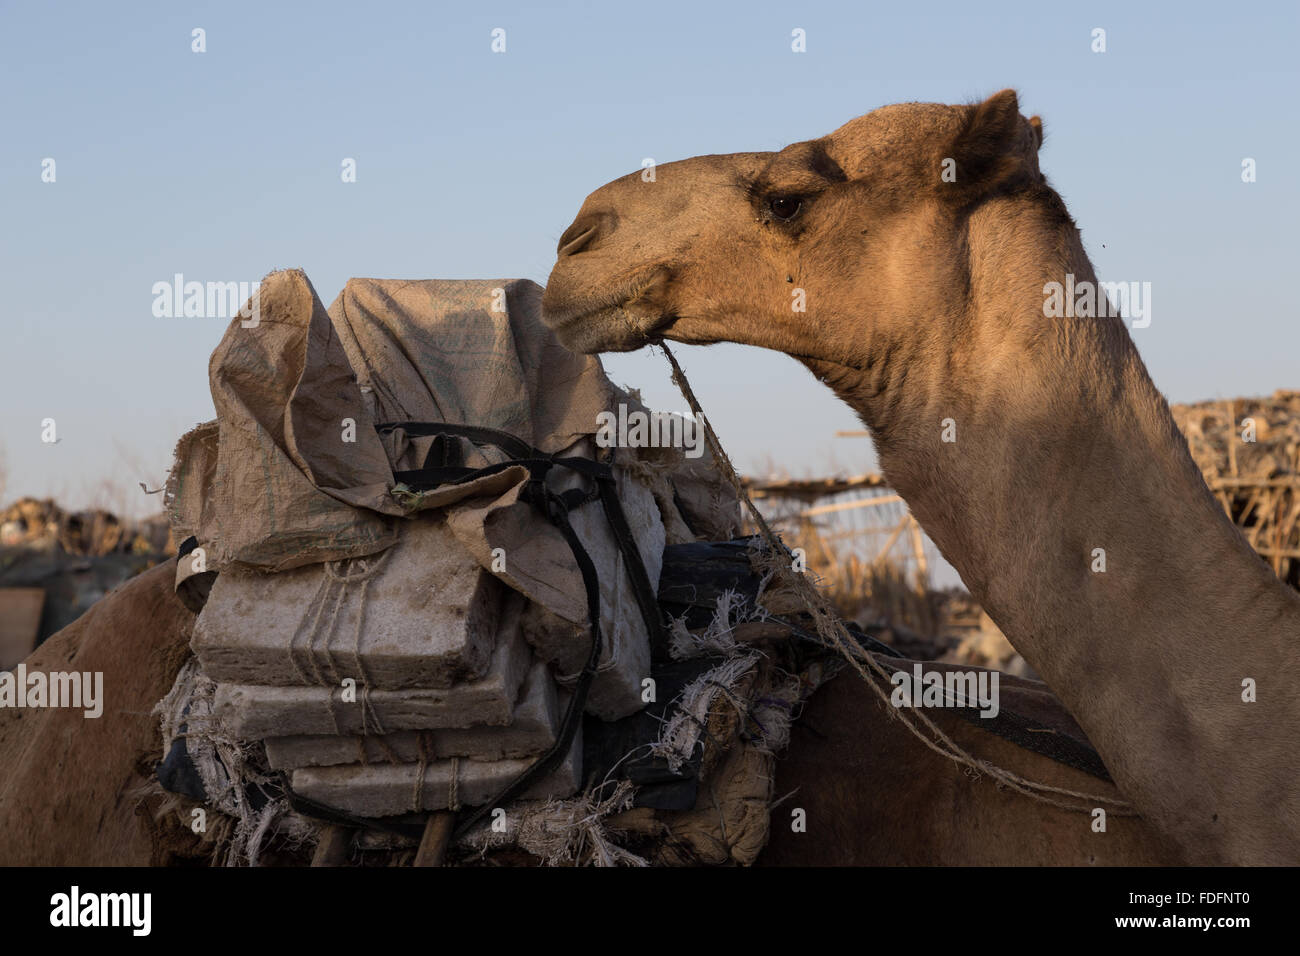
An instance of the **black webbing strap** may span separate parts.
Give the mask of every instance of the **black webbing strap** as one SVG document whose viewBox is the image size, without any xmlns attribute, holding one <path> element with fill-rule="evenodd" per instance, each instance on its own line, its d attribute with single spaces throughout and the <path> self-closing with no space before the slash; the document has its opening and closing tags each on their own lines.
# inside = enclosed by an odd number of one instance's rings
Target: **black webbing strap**
<svg viewBox="0 0 1300 956">
<path fill-rule="evenodd" d="M 586 594 L 590 636 L 590 651 L 575 686 L 554 745 L 520 775 L 487 802 L 472 810 L 458 822 L 452 838 L 458 838 L 468 832 L 494 808 L 507 805 L 562 762 L 569 750 L 583 717 L 588 691 L 596 673 L 602 648 L 602 636 L 600 626 L 600 602 L 598 576 L 595 566 L 572 527 L 568 517 L 569 504 L 546 486 L 541 478 L 529 481 L 526 492 L 536 505 L 538 496 L 548 517 L 562 533 L 572 552 L 582 575 Z"/>
<path fill-rule="evenodd" d="M 667 637 L 656 591 L 649 585 L 649 578 L 638 547 L 629 527 L 618 496 L 612 472 L 607 480 L 599 480 L 597 485 L 602 507 L 617 544 L 624 558 L 636 601 L 645 624 L 652 648 L 666 646 Z"/>
<path fill-rule="evenodd" d="M 463 836 L 494 808 L 510 803 L 563 761 L 569 750 L 582 719 L 589 688 L 597 670 L 603 644 L 600 626 L 600 595 L 597 569 L 569 521 L 569 512 L 598 496 L 615 541 L 625 560 L 634 595 L 652 641 L 660 641 L 666 636 L 658 602 L 618 497 L 614 472 L 609 464 L 583 458 L 559 457 L 540 451 L 508 432 L 483 427 L 434 422 L 400 422 L 375 425 L 381 435 L 399 429 L 414 437 L 462 437 L 476 443 L 494 445 L 511 456 L 510 460 L 481 468 L 431 464 L 432 448 L 422 468 L 394 473 L 394 478 L 414 490 L 428 490 L 442 485 L 465 483 L 522 464 L 531 475 L 520 496 L 543 512 L 565 539 L 583 577 L 591 641 L 587 660 L 580 673 L 554 745 L 494 797 L 460 819 L 452 838 Z M 546 477 L 553 466 L 568 468 L 595 479 L 595 495 L 574 488 L 559 495 L 545 484 Z"/>
<path fill-rule="evenodd" d="M 500 448 L 513 458 L 547 457 L 511 433 L 501 430 L 478 426 L 438 422 L 392 422 L 375 424 L 376 429 L 381 435 L 399 429 L 414 437 L 445 436 L 464 437 L 478 444 L 491 444 Z"/>
</svg>

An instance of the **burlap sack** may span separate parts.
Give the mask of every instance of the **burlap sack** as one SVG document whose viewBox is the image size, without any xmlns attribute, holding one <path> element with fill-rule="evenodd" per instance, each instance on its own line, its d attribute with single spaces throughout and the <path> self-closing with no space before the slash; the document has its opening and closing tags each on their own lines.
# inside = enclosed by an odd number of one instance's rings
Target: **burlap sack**
<svg viewBox="0 0 1300 956">
<path fill-rule="evenodd" d="M 327 312 L 301 270 L 268 275 L 259 288 L 254 321 L 234 318 L 210 362 L 210 382 L 219 420 L 197 428 L 180 441 L 166 499 L 177 538 L 196 537 L 209 569 L 271 572 L 378 553 L 394 544 L 408 516 L 439 508 L 455 536 L 481 566 L 569 627 L 562 653 L 535 634 L 565 675 L 579 668 L 586 645 L 587 608 L 581 575 L 561 532 L 520 495 L 530 474 L 520 465 L 473 481 L 421 491 L 396 483 L 394 473 L 434 463 L 478 467 L 506 460 L 506 452 L 458 438 L 411 436 L 400 428 L 378 433 L 376 423 L 437 421 L 499 429 L 547 453 L 594 458 L 600 414 L 623 404 L 645 411 L 638 398 L 611 385 L 596 357 L 570 353 L 541 321 L 541 288 L 526 280 L 424 281 L 352 279 Z M 653 588 L 657 584 L 665 541 L 730 536 L 738 510 L 733 492 L 723 487 L 704 459 L 686 461 L 678 448 L 618 449 L 615 461 L 620 498 Z M 649 643 L 625 566 L 598 502 L 588 502 L 570 516 L 576 532 L 599 569 L 605 656 L 589 702 L 598 714 L 618 716 L 640 705 L 639 682 L 649 664 Z M 589 486 L 589 480 L 557 466 L 547 479 L 554 491 Z"/>
<path fill-rule="evenodd" d="M 547 452 L 560 452 L 596 430 L 596 414 L 610 405 L 611 387 L 596 358 L 568 353 L 539 320 L 541 288 L 528 281 L 351 280 L 327 314 L 301 270 L 272 273 L 260 285 L 257 324 L 234 318 L 210 363 L 210 382 L 218 419 L 182 437 L 168 488 L 167 503 L 177 535 L 194 535 L 207 550 L 208 566 L 274 571 L 381 551 L 397 539 L 394 519 L 418 510 L 472 504 L 479 525 L 529 526 L 527 549 L 524 535 L 468 542 L 477 554 L 518 545 L 521 554 L 565 548 L 558 532 L 519 513 L 514 520 L 487 521 L 495 508 L 529 509 L 516 498 L 527 473 L 521 468 L 423 495 L 393 497 L 392 471 L 420 467 L 435 440 L 453 447 L 443 451 L 471 468 L 502 460 L 502 453 L 457 439 L 409 438 L 400 430 L 381 440 L 373 427 L 377 421 L 442 421 L 500 428 Z"/>
<path fill-rule="evenodd" d="M 234 318 L 209 362 L 209 377 L 218 422 L 200 426 L 181 439 L 165 497 L 176 535 L 195 535 L 205 549 L 210 569 L 235 565 L 269 571 L 379 552 L 397 540 L 393 520 L 380 513 L 358 510 L 348 498 L 374 497 L 391 482 L 391 470 L 327 313 L 302 271 L 292 270 L 270 274 L 261 284 L 256 324 L 245 328 L 241 317 Z"/>
</svg>

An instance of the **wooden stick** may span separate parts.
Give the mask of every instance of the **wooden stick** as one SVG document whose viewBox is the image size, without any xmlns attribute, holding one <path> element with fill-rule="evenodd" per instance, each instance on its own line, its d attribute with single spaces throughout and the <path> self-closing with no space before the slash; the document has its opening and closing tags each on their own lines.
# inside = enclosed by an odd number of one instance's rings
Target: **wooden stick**
<svg viewBox="0 0 1300 956">
<path fill-rule="evenodd" d="M 418 867 L 442 867 L 451 835 L 456 814 L 449 811 L 436 811 L 428 817 L 419 847 L 412 865 Z"/>
<path fill-rule="evenodd" d="M 1300 487 L 1300 475 L 1291 477 L 1273 478 L 1268 479 L 1243 477 L 1234 478 L 1220 477 L 1210 479 L 1208 483 L 1212 489 L 1240 488 L 1293 487 Z"/>
<path fill-rule="evenodd" d="M 911 518 L 910 513 L 907 513 L 899 524 L 894 528 L 886 542 L 871 564 L 873 568 L 884 562 L 888 554 L 898 539 L 899 535 L 903 532 Z"/>
<path fill-rule="evenodd" d="M 895 494 L 887 494 L 878 496 L 859 499 L 811 508 L 801 513 L 801 517 L 807 518 L 824 514 L 865 507 L 870 507 L 882 504 L 903 501 L 902 496 Z"/>
<path fill-rule="evenodd" d="M 351 828 L 334 824 L 327 824 L 322 832 L 311 862 L 311 867 L 330 867 L 347 865 L 350 861 L 353 832 Z"/>
<path fill-rule="evenodd" d="M 1300 549 L 1275 548 L 1267 547 L 1260 547 L 1255 550 L 1263 557 L 1280 557 L 1296 559 L 1300 559 Z"/>
<path fill-rule="evenodd" d="M 743 479 L 742 484 L 752 498 L 782 497 L 812 499 L 831 496 L 853 490 L 886 487 L 882 474 L 868 473 L 847 478 L 815 479 L 802 480 L 794 479 Z"/>
<path fill-rule="evenodd" d="M 1234 478 L 1238 476 L 1238 471 L 1236 449 L 1236 443 L 1238 439 L 1237 427 L 1235 417 L 1235 402 L 1230 399 L 1227 403 L 1229 426 L 1227 436 L 1230 470 Z"/>
<path fill-rule="evenodd" d="M 916 565 L 916 591 L 920 596 L 924 596 L 926 591 L 927 565 L 921 528 L 914 516 L 909 513 L 911 534 L 913 542 Z"/>
</svg>

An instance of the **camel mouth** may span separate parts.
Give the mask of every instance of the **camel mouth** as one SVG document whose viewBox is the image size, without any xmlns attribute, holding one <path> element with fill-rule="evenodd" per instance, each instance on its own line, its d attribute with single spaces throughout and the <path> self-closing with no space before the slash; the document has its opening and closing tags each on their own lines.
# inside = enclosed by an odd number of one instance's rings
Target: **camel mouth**
<svg viewBox="0 0 1300 956">
<path fill-rule="evenodd" d="M 600 307 L 568 316 L 558 323 L 548 316 L 545 321 L 563 345 L 571 351 L 589 354 L 604 352 L 630 352 L 662 340 L 664 331 L 677 320 L 676 314 L 665 314 L 647 322 L 644 316 L 633 314 L 620 304 Z"/>
<path fill-rule="evenodd" d="M 564 282 L 557 282 L 554 273 L 543 298 L 542 319 L 567 349 L 584 353 L 634 351 L 662 337 L 660 332 L 677 320 L 677 314 L 667 307 L 664 298 L 672 274 L 666 267 L 656 266 L 623 284 L 618 293 L 596 299 L 568 299 L 564 294 Z"/>
</svg>

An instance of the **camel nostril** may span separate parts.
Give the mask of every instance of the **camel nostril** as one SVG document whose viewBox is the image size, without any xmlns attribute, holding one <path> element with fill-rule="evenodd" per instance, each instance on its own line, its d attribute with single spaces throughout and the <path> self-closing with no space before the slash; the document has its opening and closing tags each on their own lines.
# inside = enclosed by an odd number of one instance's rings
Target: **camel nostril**
<svg viewBox="0 0 1300 956">
<path fill-rule="evenodd" d="M 588 226 L 585 230 L 575 233 L 570 229 L 561 239 L 557 251 L 559 258 L 579 253 L 590 244 L 596 233 L 596 228 Z"/>
<path fill-rule="evenodd" d="M 562 258 L 580 253 L 592 245 L 602 233 L 608 217 L 598 213 L 590 213 L 579 216 L 560 238 L 556 254 Z"/>
</svg>

